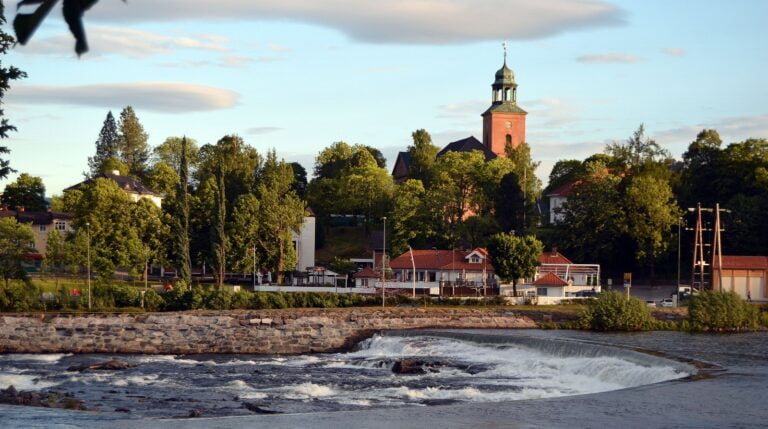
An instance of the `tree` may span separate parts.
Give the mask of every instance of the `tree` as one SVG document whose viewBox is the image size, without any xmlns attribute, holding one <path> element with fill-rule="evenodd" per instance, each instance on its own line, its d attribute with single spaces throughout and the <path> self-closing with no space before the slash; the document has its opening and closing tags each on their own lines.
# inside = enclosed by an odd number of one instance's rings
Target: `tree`
<svg viewBox="0 0 768 429">
<path fill-rule="evenodd" d="M 527 229 L 529 224 L 535 221 L 533 207 L 535 206 L 527 204 L 519 178 L 513 171 L 503 177 L 497 191 L 495 198 L 495 216 L 499 225 L 504 232 L 515 232 L 519 235 L 523 235 Z"/>
<path fill-rule="evenodd" d="M 261 181 L 257 188 L 256 195 L 261 204 L 258 242 L 265 255 L 267 263 L 277 271 L 278 284 L 282 284 L 284 271 L 286 266 L 293 268 L 296 263 L 295 249 L 291 244 L 293 239 L 292 233 L 298 231 L 303 223 L 306 207 L 304 203 L 291 189 L 293 182 L 293 169 L 283 160 L 278 161 L 275 152 L 271 151 L 268 155 L 260 175 Z"/>
<path fill-rule="evenodd" d="M 676 204 L 670 187 L 665 181 L 648 175 L 643 175 L 632 178 L 626 190 L 624 207 L 627 214 L 627 233 L 637 244 L 636 259 L 647 264 L 651 270 L 651 282 L 655 276 L 655 261 L 668 249 L 671 228 L 678 223 L 678 218 L 681 214 Z"/>
<path fill-rule="evenodd" d="M 226 232 L 226 193 L 224 175 L 225 177 L 225 171 L 223 166 L 219 166 L 217 174 L 216 187 L 216 197 L 214 211 L 212 214 L 212 235 L 211 240 L 212 252 L 214 256 L 213 264 L 215 268 L 215 275 L 218 288 L 222 290 L 226 271 L 226 256 L 228 244 L 228 238 Z"/>
<path fill-rule="evenodd" d="M 2 203 L 13 209 L 23 208 L 29 211 L 43 211 L 47 208 L 47 203 L 45 199 L 45 188 L 41 178 L 22 173 L 15 182 L 6 185 L 5 189 L 0 199 Z"/>
<path fill-rule="evenodd" d="M 116 159 L 119 157 L 120 143 L 120 136 L 117 129 L 117 125 L 114 117 L 111 111 L 109 111 L 104 121 L 98 137 L 95 143 L 96 148 L 96 152 L 94 156 L 88 158 L 88 163 L 90 171 L 89 176 L 93 177 L 97 176 L 105 171 L 105 163 L 110 159 Z"/>
<path fill-rule="evenodd" d="M 138 242 L 139 246 L 132 251 L 132 266 L 138 271 L 142 272 L 143 279 L 146 284 L 148 277 L 148 270 L 150 266 L 163 265 L 167 262 L 165 244 L 168 240 L 170 231 L 169 232 L 168 222 L 163 212 L 153 203 L 146 199 L 140 199 L 134 206 L 133 220 L 138 238 Z"/>
<path fill-rule="evenodd" d="M 4 67 L 0 60 L 0 139 L 7 139 L 9 132 L 16 131 L 16 127 L 10 124 L 2 107 L 2 101 L 6 93 L 10 88 L 11 81 L 17 80 L 27 77 L 26 73 L 13 66 Z M 11 48 L 15 45 L 16 41 L 14 37 L 0 30 L 0 56 L 6 55 Z M 10 161 L 5 159 L 0 158 L 0 179 L 6 178 L 10 173 L 15 172 L 10 166 Z M 7 22 L 4 14 L 4 4 L 0 0 L 0 25 L 4 25 Z M 0 155 L 10 153 L 10 150 L 5 146 L 0 146 Z"/>
<path fill-rule="evenodd" d="M 173 205 L 173 210 L 172 237 L 174 245 L 173 252 L 174 260 L 177 270 L 178 277 L 182 279 L 187 286 L 191 284 L 190 232 L 190 223 L 189 214 L 190 206 L 188 185 L 189 185 L 188 155 L 187 142 L 185 137 L 181 143 L 179 154 L 179 164 L 177 188 L 175 194 L 175 201 Z"/>
<path fill-rule="evenodd" d="M 532 235 L 522 236 L 517 236 L 506 233 L 500 233 L 493 236 L 489 244 L 488 249 L 495 272 L 504 281 L 511 281 L 513 285 L 513 294 L 517 297 L 517 283 L 521 279 L 534 277 L 536 267 L 540 264 L 538 260 L 543 250 L 543 244 Z"/>
<path fill-rule="evenodd" d="M 350 284 L 351 276 L 358 271 L 358 267 L 356 263 L 348 259 L 340 259 L 336 257 L 331 261 L 329 265 L 329 269 L 339 274 L 344 274 L 348 285 Z"/>
<path fill-rule="evenodd" d="M 429 208 L 437 239 L 453 247 L 458 242 L 458 233 L 463 219 L 468 215 L 477 211 L 477 185 L 485 163 L 485 158 L 481 151 L 473 151 L 471 152 L 449 152 L 442 156 L 435 165 L 435 173 L 432 184 L 427 191 L 426 199 L 429 203 Z"/>
<path fill-rule="evenodd" d="M 390 239 L 392 254 L 401 254 L 407 250 L 409 244 L 413 246 L 417 240 L 422 244 L 426 241 L 425 239 L 431 235 L 430 226 L 426 216 L 425 198 L 426 192 L 420 180 L 410 179 L 395 187 L 392 214 L 392 235 Z"/>
<path fill-rule="evenodd" d="M 236 201 L 233 212 L 233 219 L 229 229 L 230 235 L 231 250 L 229 254 L 230 265 L 233 270 L 240 272 L 249 272 L 253 269 L 254 259 L 259 267 L 261 264 L 259 251 L 254 255 L 254 248 L 259 237 L 260 215 L 260 203 L 254 194 L 246 194 L 240 196 Z"/>
<path fill-rule="evenodd" d="M 371 158 L 371 164 L 358 167 L 349 168 L 340 180 L 340 188 L 344 194 L 338 196 L 344 201 L 344 212 L 354 214 L 363 214 L 366 220 L 366 226 L 369 226 L 388 212 L 394 185 L 392 178 L 388 171 L 379 167 Z"/>
<path fill-rule="evenodd" d="M 520 181 L 520 186 L 524 191 L 528 205 L 533 206 L 541 194 L 541 182 L 536 176 L 536 170 L 540 164 L 539 162 L 533 162 L 530 151 L 530 147 L 527 143 L 523 143 L 514 149 L 508 144 L 505 149 L 508 159 L 512 165 L 512 170 L 518 177 Z"/>
<path fill-rule="evenodd" d="M 425 185 L 430 186 L 433 172 L 432 172 L 439 150 L 439 148 L 433 144 L 430 134 L 425 129 L 418 129 L 412 133 L 413 144 L 407 148 L 411 159 L 411 163 L 409 169 L 409 177 L 413 179 L 421 180 Z"/>
<path fill-rule="evenodd" d="M 619 189 L 621 178 L 608 172 L 602 162 L 587 163 L 587 172 L 582 183 L 574 187 L 568 199 L 561 208 L 562 220 L 556 225 L 555 239 L 559 247 L 564 248 L 576 260 L 590 260 L 605 264 L 615 265 L 627 252 L 621 242 L 626 234 L 626 211 L 623 206 L 622 195 Z"/>
<path fill-rule="evenodd" d="M 186 137 L 169 137 L 162 143 L 153 149 L 153 156 L 156 162 L 164 162 L 177 172 L 181 169 L 182 155 L 186 157 L 188 167 L 195 167 L 198 162 L 199 148 L 196 141 Z"/>
<path fill-rule="evenodd" d="M 127 106 L 121 112 L 118 127 L 120 134 L 119 145 L 121 161 L 128 167 L 129 174 L 139 177 L 142 177 L 146 169 L 146 165 L 150 155 L 148 143 L 148 136 L 131 106 Z"/>
<path fill-rule="evenodd" d="M 59 279 L 58 274 L 63 272 L 69 258 L 65 238 L 61 236 L 58 230 L 54 229 L 48 232 L 46 242 L 46 250 L 44 260 L 44 265 L 45 271 L 54 274 L 57 290 L 59 286 Z"/>
<path fill-rule="evenodd" d="M 7 289 L 10 279 L 24 279 L 27 275 L 23 267 L 23 263 L 27 255 L 31 253 L 33 249 L 30 245 L 34 242 L 34 236 L 30 225 L 26 224 L 18 223 L 15 218 L 8 217 L 6 218 L 0 218 L 0 274 L 5 282 L 5 286 Z"/>
<path fill-rule="evenodd" d="M 642 123 L 629 139 L 623 143 L 619 142 L 613 142 L 606 147 L 606 153 L 614 158 L 618 164 L 624 168 L 624 170 L 633 174 L 639 171 L 645 171 L 654 167 L 667 166 L 671 161 L 671 156 L 669 152 L 663 148 L 654 140 L 645 135 L 644 125 Z"/>
<path fill-rule="evenodd" d="M 585 165 L 582 161 L 576 160 L 558 160 L 553 167 L 551 171 L 546 190 L 551 191 L 567 184 L 572 183 L 582 178 L 586 171 Z"/>
<path fill-rule="evenodd" d="M 164 195 L 166 201 L 173 201 L 175 193 L 179 185 L 180 178 L 176 171 L 168 164 L 164 161 L 158 161 L 147 171 L 144 183 L 147 186 L 151 189 Z"/>
<path fill-rule="evenodd" d="M 299 162 L 293 162 L 289 164 L 293 170 L 294 176 L 294 182 L 292 188 L 300 198 L 304 199 L 307 191 L 308 182 L 307 179 L 307 171 Z"/>
<path fill-rule="evenodd" d="M 75 234 L 69 240 L 77 246 L 72 249 L 73 259 L 82 267 L 88 241 L 86 236 L 90 235 L 90 250 L 92 266 L 101 278 L 111 279 L 116 267 L 134 267 L 139 253 L 143 248 L 136 224 L 136 205 L 124 191 L 114 181 L 104 178 L 98 178 L 77 190 L 69 191 L 64 194 L 75 193 L 76 198 L 72 198 L 69 203 L 75 216 L 74 222 Z"/>
<path fill-rule="evenodd" d="M 209 178 L 213 178 L 218 182 L 218 171 L 220 167 L 224 166 L 224 181 L 226 193 L 226 201 L 229 208 L 233 207 L 236 200 L 239 196 L 254 191 L 258 179 L 257 174 L 262 163 L 262 158 L 255 149 L 246 144 L 242 138 L 236 135 L 228 135 L 221 138 L 215 145 L 207 144 L 199 149 L 199 162 L 194 174 L 197 183 L 202 184 Z"/>
</svg>

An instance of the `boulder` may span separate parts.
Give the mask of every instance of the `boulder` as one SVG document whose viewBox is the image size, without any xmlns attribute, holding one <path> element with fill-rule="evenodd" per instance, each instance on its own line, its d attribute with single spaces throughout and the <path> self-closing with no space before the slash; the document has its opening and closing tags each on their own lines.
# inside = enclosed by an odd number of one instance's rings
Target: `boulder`
<svg viewBox="0 0 768 429">
<path fill-rule="evenodd" d="M 136 367 L 136 366 L 120 360 L 112 359 L 107 361 L 84 365 L 78 365 L 67 368 L 67 371 L 75 371 L 80 372 L 88 370 L 123 370 Z"/>
</svg>

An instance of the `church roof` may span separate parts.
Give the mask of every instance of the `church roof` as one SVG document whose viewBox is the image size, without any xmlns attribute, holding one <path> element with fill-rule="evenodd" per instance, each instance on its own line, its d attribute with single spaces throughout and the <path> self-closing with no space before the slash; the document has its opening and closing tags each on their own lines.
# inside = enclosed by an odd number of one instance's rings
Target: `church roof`
<svg viewBox="0 0 768 429">
<path fill-rule="evenodd" d="M 484 116 L 492 112 L 497 113 L 510 113 L 527 114 L 527 112 L 518 106 L 516 103 L 507 101 L 508 102 L 495 102 L 481 115 Z"/>
<path fill-rule="evenodd" d="M 485 156 L 486 161 L 489 161 L 498 157 L 497 155 L 481 142 L 471 135 L 470 137 L 450 143 L 441 150 L 437 155 L 438 158 L 449 152 L 470 152 L 474 150 L 482 151 Z"/>
<path fill-rule="evenodd" d="M 505 84 L 509 85 L 510 84 L 514 84 L 515 80 L 514 74 L 512 70 L 507 66 L 505 61 L 502 67 L 496 72 L 495 76 L 495 80 L 494 84 L 498 84 L 501 85 Z"/>
</svg>

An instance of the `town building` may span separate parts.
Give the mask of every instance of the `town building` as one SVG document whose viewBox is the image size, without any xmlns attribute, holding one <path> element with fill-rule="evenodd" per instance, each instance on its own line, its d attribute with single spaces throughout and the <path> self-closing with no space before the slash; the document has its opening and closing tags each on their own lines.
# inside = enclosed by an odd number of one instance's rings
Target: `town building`
<svg viewBox="0 0 768 429">
<path fill-rule="evenodd" d="M 22 206 L 15 210 L 9 210 L 4 208 L 0 208 L 0 218 L 10 217 L 15 218 L 18 223 L 22 223 L 30 225 L 34 236 L 34 241 L 30 245 L 34 253 L 30 255 L 30 260 L 36 269 L 40 269 L 40 264 L 46 252 L 48 237 L 52 231 L 56 231 L 64 238 L 70 233 L 74 231 L 72 223 L 74 216 L 68 213 L 64 213 L 49 211 L 36 211 L 32 212 L 26 211 Z"/>
<path fill-rule="evenodd" d="M 473 136 L 449 143 L 437 154 L 438 158 L 449 152 L 466 152 L 478 150 L 484 153 L 487 162 L 497 157 L 506 157 L 506 150 L 507 146 L 515 149 L 526 141 L 526 120 L 527 112 L 517 105 L 517 85 L 513 71 L 506 65 L 506 52 L 503 65 L 496 73 L 492 86 L 491 106 L 482 114 L 483 122 L 483 133 L 482 142 Z M 409 178 L 409 171 L 412 161 L 409 153 L 404 151 L 398 154 L 392 172 L 393 178 L 398 184 Z"/>
<path fill-rule="evenodd" d="M 564 217 L 563 213 L 561 211 L 562 206 L 566 203 L 574 188 L 580 182 L 571 182 L 563 185 L 545 194 L 545 197 L 548 201 L 548 215 L 547 219 L 550 225 L 554 225 L 563 221 Z"/>
<path fill-rule="evenodd" d="M 600 292 L 600 264 L 577 264 L 573 262 L 555 248 L 550 251 L 542 253 L 539 258 L 539 264 L 533 277 L 525 280 L 517 287 L 519 298 L 523 301 L 527 300 L 540 304 L 556 304 L 566 299 L 578 298 L 586 292 Z M 512 291 L 511 285 L 505 285 L 502 289 L 502 294 L 510 295 Z"/>
<path fill-rule="evenodd" d="M 305 214 L 304 220 L 299 230 L 292 232 L 293 242 L 297 257 L 296 271 L 304 271 L 311 270 L 315 265 L 315 248 L 316 220 L 314 212 L 308 208 Z"/>
<path fill-rule="evenodd" d="M 78 189 L 83 186 L 92 182 L 98 178 L 105 178 L 116 182 L 120 188 L 130 197 L 133 202 L 137 202 L 141 199 L 146 199 L 154 203 L 157 207 L 161 207 L 163 198 L 162 194 L 156 192 L 144 185 L 138 180 L 129 176 L 121 175 L 117 169 L 109 173 L 104 173 L 84 181 L 65 189 L 64 192 L 71 190 Z"/>
<path fill-rule="evenodd" d="M 766 283 L 766 275 L 768 272 L 768 256 L 730 256 L 722 255 L 722 265 L 716 257 L 713 267 L 713 289 L 717 291 L 732 291 L 738 294 L 742 299 L 749 300 L 756 302 L 768 302 L 768 291 Z"/>
<path fill-rule="evenodd" d="M 392 260 L 387 267 L 392 273 L 386 284 L 385 288 L 411 290 L 415 287 L 418 293 L 428 293 L 432 295 L 481 295 L 498 294 L 499 279 L 495 275 L 487 250 L 483 248 L 477 248 L 469 251 L 459 250 L 415 250 L 406 252 Z M 372 284 L 375 278 L 367 277 Z M 379 279 L 375 286 L 380 287 L 381 283 Z M 374 274 L 379 272 L 373 269 Z"/>
</svg>

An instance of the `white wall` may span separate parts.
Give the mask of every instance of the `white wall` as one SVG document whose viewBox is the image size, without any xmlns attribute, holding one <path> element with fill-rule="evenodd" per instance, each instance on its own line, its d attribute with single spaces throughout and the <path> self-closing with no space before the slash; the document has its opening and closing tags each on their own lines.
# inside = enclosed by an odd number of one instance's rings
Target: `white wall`
<svg viewBox="0 0 768 429">
<path fill-rule="evenodd" d="M 305 271 L 309 267 L 315 267 L 315 217 L 305 217 L 299 233 L 293 233 L 293 240 L 296 241 L 297 251 L 297 262 L 296 271 Z"/>
</svg>

